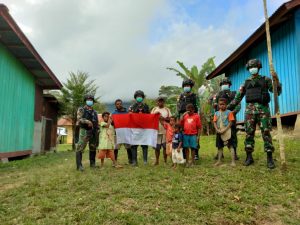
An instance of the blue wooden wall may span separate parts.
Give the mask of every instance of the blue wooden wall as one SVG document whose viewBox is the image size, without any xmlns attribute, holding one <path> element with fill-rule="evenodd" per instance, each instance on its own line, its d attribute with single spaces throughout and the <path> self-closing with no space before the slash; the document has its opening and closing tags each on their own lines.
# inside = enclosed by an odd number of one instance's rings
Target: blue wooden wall
<svg viewBox="0 0 300 225">
<path fill-rule="evenodd" d="M 278 74 L 280 81 L 283 85 L 283 93 L 279 96 L 280 110 L 281 114 L 282 114 L 300 111 L 300 77 L 299 75 L 300 67 L 300 8 L 293 14 L 295 15 L 275 30 L 272 30 L 271 35 L 274 67 Z M 256 44 L 246 52 L 244 56 L 231 66 L 227 72 L 225 72 L 226 76 L 229 76 L 233 84 L 230 90 L 238 90 L 241 85 L 250 74 L 245 67 L 247 60 L 253 58 L 257 58 L 261 60 L 263 67 L 260 71 L 260 74 L 265 75 L 270 77 L 268 62 L 266 39 L 265 39 Z M 241 112 L 237 116 L 237 121 L 244 121 L 245 99 L 243 99 Z M 270 105 L 272 115 L 274 115 L 274 110 L 273 99 Z"/>
</svg>

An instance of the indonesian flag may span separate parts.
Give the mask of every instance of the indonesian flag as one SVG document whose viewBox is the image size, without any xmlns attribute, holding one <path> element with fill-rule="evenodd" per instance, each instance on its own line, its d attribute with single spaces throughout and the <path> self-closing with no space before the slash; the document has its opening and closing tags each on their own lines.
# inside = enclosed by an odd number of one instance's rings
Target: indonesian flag
<svg viewBox="0 0 300 225">
<path fill-rule="evenodd" d="M 156 147 L 157 142 L 157 138 L 159 123 L 159 114 L 150 114 L 132 113 L 127 114 L 114 114 L 113 117 L 114 125 L 116 132 L 117 140 L 117 144 L 121 144 L 124 143 L 132 145 L 147 145 L 151 146 Z"/>
</svg>

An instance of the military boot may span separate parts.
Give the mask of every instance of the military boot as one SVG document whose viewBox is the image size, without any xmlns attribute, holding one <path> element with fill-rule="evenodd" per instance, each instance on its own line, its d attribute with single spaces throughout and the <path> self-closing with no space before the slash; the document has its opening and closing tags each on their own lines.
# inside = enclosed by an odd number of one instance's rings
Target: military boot
<svg viewBox="0 0 300 225">
<path fill-rule="evenodd" d="M 133 160 L 132 159 L 132 154 L 131 149 L 125 149 L 127 150 L 128 162 L 131 166 Z"/>
<path fill-rule="evenodd" d="M 96 158 L 95 160 L 96 156 L 96 151 L 89 151 L 89 155 L 90 165 L 91 168 L 95 168 L 96 166 Z"/>
<path fill-rule="evenodd" d="M 267 167 L 270 169 L 274 169 L 275 168 L 275 164 L 273 160 L 272 153 L 273 152 L 267 152 Z"/>
<path fill-rule="evenodd" d="M 237 150 L 238 149 L 234 148 L 234 154 L 235 160 L 239 160 L 239 158 L 237 154 Z"/>
<path fill-rule="evenodd" d="M 253 156 L 252 158 L 252 153 L 251 152 L 247 152 L 247 156 L 245 161 L 244 164 L 246 166 L 248 166 L 254 163 Z"/>
<path fill-rule="evenodd" d="M 82 152 L 76 152 L 76 164 L 77 170 L 81 171 L 85 170 L 84 169 L 82 165 Z"/>
</svg>

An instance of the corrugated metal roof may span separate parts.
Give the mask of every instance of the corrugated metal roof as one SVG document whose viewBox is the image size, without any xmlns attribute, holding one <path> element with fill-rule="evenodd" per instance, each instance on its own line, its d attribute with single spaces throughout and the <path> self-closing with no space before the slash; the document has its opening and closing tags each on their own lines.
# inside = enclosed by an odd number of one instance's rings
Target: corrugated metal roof
<svg viewBox="0 0 300 225">
<path fill-rule="evenodd" d="M 39 85 L 44 89 L 59 89 L 63 86 L 54 74 L 40 56 L 24 34 L 13 19 L 9 13 L 8 8 L 4 5 L 0 3 L 0 42 L 25 66 L 31 73 L 36 79 L 38 85 Z"/>
<path fill-rule="evenodd" d="M 265 29 L 265 23 L 263 23 L 242 45 L 238 48 L 226 59 L 211 73 L 205 78 L 209 80 L 224 73 L 230 66 L 238 61 L 245 53 L 247 51 L 254 46 L 256 46 L 257 43 L 266 38 Z M 292 13 L 291 12 L 300 6 L 300 0 L 292 0 L 288 2 L 281 5 L 276 11 L 269 19 L 270 27 L 271 31 L 289 19 Z"/>
</svg>

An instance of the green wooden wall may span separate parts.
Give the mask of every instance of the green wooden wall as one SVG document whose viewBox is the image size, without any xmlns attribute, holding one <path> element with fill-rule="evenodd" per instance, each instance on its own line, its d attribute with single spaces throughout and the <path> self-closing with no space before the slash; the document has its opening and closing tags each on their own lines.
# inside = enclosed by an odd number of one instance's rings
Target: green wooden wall
<svg viewBox="0 0 300 225">
<path fill-rule="evenodd" d="M 32 150 L 33 143 L 34 121 L 34 116 L 35 82 L 34 78 L 30 73 L 0 42 L 0 153 L 28 150 Z"/>
</svg>

